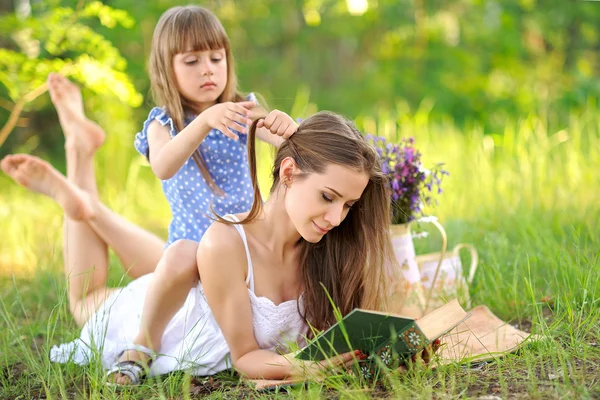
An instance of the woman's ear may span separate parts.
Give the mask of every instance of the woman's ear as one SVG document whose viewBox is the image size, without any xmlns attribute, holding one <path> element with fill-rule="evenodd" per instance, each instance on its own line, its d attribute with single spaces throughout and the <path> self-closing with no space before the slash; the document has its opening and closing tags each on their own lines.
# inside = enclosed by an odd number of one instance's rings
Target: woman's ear
<svg viewBox="0 0 600 400">
<path fill-rule="evenodd" d="M 279 173 L 280 182 L 287 185 L 289 187 L 292 181 L 294 174 L 298 169 L 292 157 L 287 157 L 282 160 Z"/>
</svg>

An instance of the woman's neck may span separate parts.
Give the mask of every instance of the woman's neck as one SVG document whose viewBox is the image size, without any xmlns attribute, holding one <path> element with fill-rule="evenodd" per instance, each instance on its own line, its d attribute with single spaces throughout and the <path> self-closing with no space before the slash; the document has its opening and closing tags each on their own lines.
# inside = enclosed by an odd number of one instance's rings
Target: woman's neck
<svg viewBox="0 0 600 400">
<path fill-rule="evenodd" d="M 256 219 L 255 222 L 260 230 L 261 241 L 264 246 L 275 255 L 284 258 L 284 255 L 295 249 L 301 237 L 297 230 L 290 219 L 285 207 L 283 197 L 277 192 L 271 195 L 269 199 L 264 205 L 263 212 L 263 216 Z"/>
</svg>

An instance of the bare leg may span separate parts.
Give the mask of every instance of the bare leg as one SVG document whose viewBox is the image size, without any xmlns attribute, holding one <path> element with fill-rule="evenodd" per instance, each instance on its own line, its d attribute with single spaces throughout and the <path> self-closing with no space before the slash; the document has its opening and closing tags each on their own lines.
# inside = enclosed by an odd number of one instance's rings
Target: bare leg
<svg viewBox="0 0 600 400">
<path fill-rule="evenodd" d="M 71 219 L 66 216 L 64 227 L 64 244 L 63 254 L 66 274 L 69 284 L 69 298 L 71 311 L 76 321 L 81 324 L 87 320 L 111 292 L 106 286 L 109 265 L 107 242 L 97 235 L 88 223 Z M 50 74 L 48 78 L 50 96 L 56 108 L 65 136 L 65 147 L 67 163 L 67 179 L 74 186 L 86 192 L 92 198 L 97 198 L 97 191 L 93 156 L 104 140 L 104 133 L 100 127 L 85 118 L 81 94 L 77 87 L 60 75 Z"/>
<path fill-rule="evenodd" d="M 65 212 L 65 242 L 64 246 L 65 272 L 68 281 L 69 301 L 71 312 L 78 325 L 83 325 L 91 315 L 113 290 L 106 288 L 106 281 L 108 270 L 108 258 L 106 245 L 96 236 L 87 224 L 76 220 L 90 215 L 92 209 L 91 202 L 91 196 L 69 181 L 48 163 L 36 157 L 21 154 L 6 156 L 0 164 L 3 171 L 10 176 L 18 183 L 34 191 L 42 193 L 56 200 L 63 208 Z"/>
<path fill-rule="evenodd" d="M 83 110 L 83 105 L 79 89 L 64 77 L 56 74 L 51 74 L 48 79 L 51 98 L 57 110 L 65 135 L 66 141 L 65 146 L 67 158 L 67 178 L 76 185 L 93 196 L 97 201 L 97 191 L 94 168 L 93 157 L 97 148 L 104 142 L 104 133 L 100 127 L 85 117 Z M 87 221 L 87 228 L 91 228 L 103 246 L 107 245 L 115 251 L 127 273 L 134 278 L 138 277 L 153 271 L 158 263 L 163 252 L 164 242 L 155 235 L 126 220 L 110 210 L 99 201 L 91 202 L 94 207 L 92 215 Z M 89 233 L 85 233 L 86 237 L 92 237 Z"/>
<path fill-rule="evenodd" d="M 24 154 L 7 155 L 0 163 L 0 166 L 3 171 L 21 185 L 31 190 L 45 195 L 55 200 L 63 209 L 66 216 L 73 220 L 83 220 L 89 218 L 92 214 L 92 209 L 89 203 L 82 198 L 81 190 L 76 187 L 48 163 L 36 157 Z"/>
<path fill-rule="evenodd" d="M 94 210 L 91 217 L 87 221 L 89 225 L 116 253 L 127 275 L 135 279 L 154 271 L 160 260 L 164 250 L 165 242 L 157 236 L 143 229 L 115 213 L 99 201 L 92 202 L 93 210 Z"/>
<path fill-rule="evenodd" d="M 45 161 L 33 156 L 22 154 L 6 156 L 0 163 L 1 169 L 18 183 L 24 187 L 52 198 L 63 207 L 65 214 L 65 273 L 69 282 L 69 298 L 72 314 L 81 326 L 113 290 L 106 288 L 108 269 L 108 261 L 107 248 L 104 240 L 95 235 L 89 224 L 104 224 L 103 231 L 108 233 L 113 226 L 117 227 L 111 241 L 128 240 L 136 235 L 135 230 L 139 228 L 111 212 L 95 198 L 72 183 Z M 183 265 L 169 259 L 164 261 L 174 264 L 175 277 L 179 276 L 178 269 Z M 170 277 L 168 270 L 163 268 L 159 282 Z M 142 274 L 147 273 L 138 269 L 130 268 Z M 155 262 L 151 258 L 147 258 L 146 263 Z M 192 268 L 192 272 L 197 276 L 197 271 Z M 193 282 L 196 277 L 186 279 Z M 189 289 L 184 289 L 186 296 Z M 162 242 L 160 248 L 162 254 Z"/>
<path fill-rule="evenodd" d="M 139 331 L 133 343 L 156 351 L 160 350 L 161 340 L 166 327 L 177 311 L 182 307 L 189 292 L 196 284 L 199 278 L 196 261 L 196 254 L 198 247 L 198 243 L 190 240 L 180 240 L 175 242 L 166 249 L 162 258 L 157 267 L 147 290 L 150 295 L 145 298 Z M 129 360 L 147 362 L 149 355 L 130 349 L 122 354 L 120 361 Z M 119 373 L 114 373 L 111 377 L 114 382 L 123 385 L 131 384 L 130 377 Z"/>
<path fill-rule="evenodd" d="M 2 168 L 20 184 L 30 189 L 54 198 L 65 210 L 65 225 L 64 246 L 65 272 L 68 281 L 71 312 L 78 323 L 83 324 L 112 291 L 106 287 L 108 268 L 108 258 L 107 245 L 113 246 L 127 270 L 132 267 L 130 273 L 136 277 L 154 270 L 164 249 L 162 240 L 121 218 L 104 207 L 98 202 L 93 157 L 96 150 L 104 142 L 104 131 L 85 117 L 80 93 L 76 86 L 59 75 L 51 74 L 48 80 L 51 97 L 56 107 L 66 136 L 67 179 L 42 160 L 24 155 L 7 156 L 2 163 Z"/>
</svg>

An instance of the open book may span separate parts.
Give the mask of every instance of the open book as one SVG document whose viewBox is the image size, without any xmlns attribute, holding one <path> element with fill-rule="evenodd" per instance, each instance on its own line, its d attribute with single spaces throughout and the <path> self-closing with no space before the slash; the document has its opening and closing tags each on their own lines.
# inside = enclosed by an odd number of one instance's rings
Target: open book
<svg viewBox="0 0 600 400">
<path fill-rule="evenodd" d="M 405 359 L 421 350 L 468 318 L 469 314 L 461 307 L 457 300 L 453 300 L 417 320 L 410 317 L 367 310 L 355 309 L 334 325 L 314 339 L 295 356 L 300 359 L 317 361 L 326 359 L 350 351 L 359 350 L 368 356 L 371 361 L 377 356 L 387 368 L 400 363 Z"/>
<path fill-rule="evenodd" d="M 482 305 L 476 307 L 469 311 L 470 316 L 447 333 L 442 335 L 442 344 L 431 364 L 432 368 L 450 363 L 460 363 L 485 360 L 494 360 L 521 347 L 528 339 L 537 340 L 536 336 L 517 329 L 498 318 L 486 307 Z M 452 320 L 456 321 L 460 317 L 445 313 L 447 304 L 416 321 L 412 318 L 406 318 L 419 328 L 427 338 L 432 338 L 439 335 Z M 259 390 L 273 390 L 306 383 L 301 380 L 288 379 L 284 380 L 258 380 L 248 381 L 252 386 Z M 399 316 L 390 315 L 389 317 L 398 318 Z M 311 346 L 312 341 L 304 350 Z M 452 305 L 450 309 L 457 310 Z M 320 340 L 321 335 L 314 340 Z"/>
</svg>

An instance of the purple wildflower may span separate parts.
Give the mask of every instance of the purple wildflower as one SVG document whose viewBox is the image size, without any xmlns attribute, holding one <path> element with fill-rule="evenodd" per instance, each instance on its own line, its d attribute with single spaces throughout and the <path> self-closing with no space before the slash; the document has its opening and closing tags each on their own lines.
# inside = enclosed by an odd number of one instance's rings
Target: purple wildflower
<svg viewBox="0 0 600 400">
<path fill-rule="evenodd" d="M 392 200 L 392 223 L 406 223 L 422 215 L 424 205 L 433 205 L 438 203 L 433 197 L 433 193 L 439 194 L 443 192 L 441 188 L 442 178 L 450 174 L 443 168 L 443 164 L 437 164 L 429 171 L 423 168 L 421 160 L 421 154 L 414 146 L 414 138 L 404 138 L 397 144 L 387 142 L 385 138 L 369 134 L 365 138 L 373 145 L 380 160 L 382 173 L 387 176 Z"/>
</svg>

